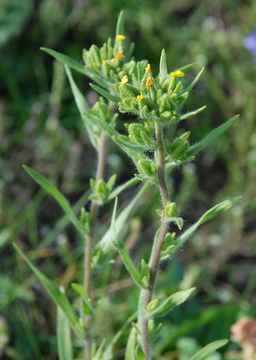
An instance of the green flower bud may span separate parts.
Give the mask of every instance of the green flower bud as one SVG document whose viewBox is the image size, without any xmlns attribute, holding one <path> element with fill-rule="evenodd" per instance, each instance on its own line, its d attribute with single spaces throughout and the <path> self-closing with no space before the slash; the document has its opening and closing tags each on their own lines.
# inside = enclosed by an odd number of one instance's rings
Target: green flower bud
<svg viewBox="0 0 256 360">
<path fill-rule="evenodd" d="M 143 159 L 138 161 L 137 167 L 140 173 L 141 173 L 150 177 L 152 177 L 156 175 L 156 169 L 155 165 L 152 160 L 147 159 Z"/>
<path fill-rule="evenodd" d="M 176 203 L 172 202 L 170 202 L 168 201 L 165 207 L 164 214 L 164 216 L 169 217 L 178 217 L 179 215 L 179 210 L 176 205 Z"/>
<path fill-rule="evenodd" d="M 157 308 L 158 304 L 159 306 L 159 300 L 157 299 L 153 299 L 155 300 L 150 301 L 146 308 L 148 312 L 150 312 Z"/>
</svg>

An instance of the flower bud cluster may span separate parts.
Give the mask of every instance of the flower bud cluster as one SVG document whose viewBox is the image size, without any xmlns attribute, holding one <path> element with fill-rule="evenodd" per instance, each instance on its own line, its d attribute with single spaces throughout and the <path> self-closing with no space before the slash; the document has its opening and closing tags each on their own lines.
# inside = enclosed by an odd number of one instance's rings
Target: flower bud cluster
<svg viewBox="0 0 256 360">
<path fill-rule="evenodd" d="M 188 92 L 184 92 L 181 81 L 178 80 L 179 77 L 183 77 L 184 73 L 180 71 L 173 72 L 162 77 L 159 74 L 155 79 L 153 76 L 150 65 L 147 61 L 143 60 L 138 62 L 132 66 L 132 74 L 125 73 L 126 68 L 119 74 L 124 74 L 120 82 L 114 86 L 116 92 L 119 96 L 121 100 L 118 105 L 121 112 L 130 112 L 135 114 L 144 119 L 149 119 L 166 124 L 168 124 L 179 120 L 179 115 L 177 109 L 188 97 Z"/>
<path fill-rule="evenodd" d="M 194 156 L 189 155 L 189 150 L 190 144 L 188 140 L 189 136 L 190 136 L 190 132 L 189 131 L 174 139 L 172 143 L 166 146 L 166 150 L 168 154 L 168 155 L 166 159 L 166 164 L 169 164 L 168 163 L 172 165 L 176 164 L 178 165 L 186 161 L 189 161 L 193 160 Z"/>
</svg>

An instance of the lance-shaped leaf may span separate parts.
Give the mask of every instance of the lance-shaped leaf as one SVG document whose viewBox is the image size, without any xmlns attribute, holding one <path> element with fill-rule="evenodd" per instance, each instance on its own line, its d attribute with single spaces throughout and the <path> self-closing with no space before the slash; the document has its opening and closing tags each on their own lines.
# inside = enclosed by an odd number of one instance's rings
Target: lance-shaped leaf
<svg viewBox="0 0 256 360">
<path fill-rule="evenodd" d="M 231 118 L 223 124 L 219 126 L 206 135 L 204 138 L 197 143 L 191 146 L 190 147 L 187 153 L 189 155 L 187 156 L 192 156 L 196 154 L 198 152 L 206 147 L 218 137 L 228 130 L 239 116 L 240 115 L 235 115 L 235 116 Z"/>
<path fill-rule="evenodd" d="M 91 302 L 87 295 L 85 291 L 84 286 L 81 285 L 77 283 L 72 283 L 71 285 L 74 290 L 80 295 L 86 306 L 90 313 L 93 313 L 94 311 L 93 307 L 92 306 Z"/>
<path fill-rule="evenodd" d="M 125 360 L 136 360 L 136 353 L 137 337 L 137 333 L 135 328 L 133 327 L 131 330 L 128 340 L 125 353 Z"/>
<path fill-rule="evenodd" d="M 195 66 L 196 65 L 198 64 L 196 63 L 192 63 L 188 64 L 184 66 L 177 68 L 175 71 L 179 70 L 184 72 L 189 70 Z"/>
<path fill-rule="evenodd" d="M 116 219 L 115 224 L 116 233 L 118 234 L 120 240 L 122 239 L 127 230 L 129 221 L 134 212 L 136 207 L 139 200 L 151 186 L 151 184 L 147 182 L 143 186 L 125 209 L 120 213 Z M 111 227 L 105 234 L 101 240 L 100 241 L 100 247 L 103 252 L 106 253 L 111 250 L 112 246 L 111 229 Z"/>
<path fill-rule="evenodd" d="M 175 293 L 170 296 L 165 300 L 156 308 L 151 311 L 148 311 L 148 315 L 151 316 L 162 316 L 169 312 L 170 311 L 175 307 L 185 302 L 191 295 L 195 290 L 195 287 L 194 287 L 187 290 L 181 291 L 179 291 Z"/>
<path fill-rule="evenodd" d="M 221 347 L 222 347 L 228 343 L 228 340 L 225 339 L 221 340 L 215 341 L 209 344 L 195 354 L 190 360 L 205 360 L 211 355 L 218 349 Z"/>
<path fill-rule="evenodd" d="M 148 285 L 142 277 L 138 271 L 130 258 L 130 257 L 125 247 L 124 243 L 117 238 L 118 234 L 116 232 L 115 221 L 116 223 L 116 217 L 118 198 L 116 198 L 115 201 L 113 212 L 112 216 L 110 229 L 111 233 L 111 237 L 113 246 L 119 253 L 126 268 L 137 286 L 143 289 L 147 289 Z"/>
<path fill-rule="evenodd" d="M 79 231 L 83 234 L 83 231 L 78 219 L 77 219 L 70 206 L 67 200 L 53 184 L 36 171 L 32 169 L 25 165 L 22 166 L 25 170 L 33 179 L 35 181 L 47 192 L 54 198 L 64 211 L 71 221 Z"/>
<path fill-rule="evenodd" d="M 120 35 L 124 35 L 124 13 L 125 12 L 121 11 L 118 17 L 116 28 L 115 44 L 114 48 L 117 48 L 118 44 L 117 36 Z"/>
<path fill-rule="evenodd" d="M 231 198 L 220 203 L 216 205 L 207 211 L 202 215 L 198 221 L 189 228 L 179 237 L 177 239 L 174 244 L 175 248 L 174 247 L 173 253 L 177 251 L 193 234 L 197 229 L 199 226 L 211 219 L 223 211 L 227 210 L 229 209 L 241 199 L 241 196 L 238 196 Z"/>
<path fill-rule="evenodd" d="M 103 353 L 102 359 L 109 359 L 108 355 L 113 353 L 113 347 L 124 334 L 124 333 L 130 324 L 130 323 L 136 319 L 137 315 L 137 313 L 133 313 L 122 326 L 112 339 L 106 348 Z M 112 354 L 112 357 L 109 358 L 112 358 L 113 356 Z M 128 341 L 129 343 L 129 340 Z"/>
<path fill-rule="evenodd" d="M 79 319 L 75 316 L 73 310 L 66 297 L 53 282 L 52 282 L 42 273 L 38 270 L 23 252 L 14 242 L 13 244 L 15 249 L 22 257 L 40 281 L 56 304 L 61 309 L 63 313 L 66 317 L 74 331 L 80 336 L 84 336 L 84 332 L 83 329 L 79 323 Z"/>
<path fill-rule="evenodd" d="M 101 87 L 94 84 L 90 83 L 91 88 L 107 99 L 115 103 L 116 104 L 117 104 L 121 101 L 120 97 L 110 94 L 109 92 L 105 90 Z"/>
<path fill-rule="evenodd" d="M 122 184 L 117 187 L 109 194 L 108 199 L 109 200 L 111 200 L 118 196 L 118 195 L 126 189 L 136 184 L 140 181 L 138 178 L 133 178 Z"/>
<path fill-rule="evenodd" d="M 202 69 L 200 71 L 191 83 L 186 89 L 185 92 L 190 92 L 197 83 L 199 80 L 201 76 L 204 71 L 205 68 L 203 66 Z"/>
<path fill-rule="evenodd" d="M 71 333 L 70 329 L 69 324 L 66 317 L 60 307 L 57 306 L 57 337 L 58 355 L 58 359 L 61 360 L 73 360 L 72 342 L 71 337 Z"/>
<path fill-rule="evenodd" d="M 168 71 L 167 69 L 166 54 L 164 49 L 162 49 L 160 60 L 159 70 L 160 80 L 161 82 L 163 78 L 167 75 Z"/>
<path fill-rule="evenodd" d="M 89 107 L 84 96 L 83 95 L 80 91 L 75 82 L 73 78 L 70 70 L 68 66 L 66 64 L 65 66 L 66 74 L 67 74 L 70 84 L 73 95 L 78 109 L 81 117 L 88 132 L 89 137 L 92 143 L 97 150 L 99 148 L 100 140 L 100 136 L 99 132 L 101 131 L 96 132 L 95 129 L 96 125 L 92 122 L 90 121 L 90 117 L 85 114 L 89 109 Z"/>
<path fill-rule="evenodd" d="M 197 109 L 193 111 L 183 114 L 179 116 L 179 120 L 182 120 L 190 118 L 198 114 L 206 109 L 206 106 L 204 106 L 202 107 Z"/>
<path fill-rule="evenodd" d="M 79 63 L 79 62 L 68 56 L 51 49 L 43 47 L 39 48 L 52 56 L 59 61 L 71 68 L 87 76 L 96 82 L 106 87 L 110 86 L 111 84 L 101 73 L 97 74 L 94 72 L 89 71 L 85 66 Z"/>
<path fill-rule="evenodd" d="M 147 144 L 141 144 L 132 142 L 127 136 L 119 135 L 118 137 L 114 137 L 113 140 L 120 146 L 122 146 L 132 150 L 142 152 L 149 151 L 153 151 L 157 149 L 157 145 L 153 143 L 149 145 Z"/>
<path fill-rule="evenodd" d="M 90 112 L 86 111 L 85 114 L 87 116 L 91 116 L 92 120 L 96 123 L 95 124 L 102 128 L 103 132 L 104 130 L 112 140 L 129 156 L 130 156 L 135 163 L 136 163 L 141 159 L 146 159 L 146 157 L 143 153 L 139 153 L 136 151 L 129 149 L 121 144 L 116 143 L 116 138 L 120 135 L 116 129 L 111 125 L 107 122 L 102 119 L 91 114 Z"/>
</svg>

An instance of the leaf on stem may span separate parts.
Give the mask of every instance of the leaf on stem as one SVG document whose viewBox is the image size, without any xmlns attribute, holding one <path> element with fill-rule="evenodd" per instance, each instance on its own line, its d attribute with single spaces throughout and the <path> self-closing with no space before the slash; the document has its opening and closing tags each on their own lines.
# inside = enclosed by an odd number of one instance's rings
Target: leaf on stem
<svg viewBox="0 0 256 360">
<path fill-rule="evenodd" d="M 125 354 L 125 360 L 136 360 L 136 351 L 137 337 L 137 333 L 135 328 L 133 327 L 130 332 L 130 333 L 127 344 Z"/>
<path fill-rule="evenodd" d="M 206 147 L 218 137 L 221 135 L 230 128 L 235 121 L 240 115 L 235 115 L 235 116 L 226 121 L 224 124 L 222 124 L 213 130 L 209 133 L 201 140 L 195 144 L 191 146 L 190 147 L 187 153 L 188 155 L 189 156 L 194 155 L 198 152 Z"/>
<path fill-rule="evenodd" d="M 188 229 L 179 237 L 177 239 L 174 244 L 174 248 L 173 253 L 175 252 L 190 238 L 200 225 L 211 219 L 223 211 L 230 209 L 230 208 L 238 202 L 241 198 L 241 196 L 238 196 L 231 198 L 220 203 L 216 205 L 204 213 L 197 222 Z"/>
<path fill-rule="evenodd" d="M 85 98 L 77 86 L 72 76 L 72 74 L 68 66 L 66 65 L 65 64 L 65 69 L 71 88 L 75 101 L 81 117 L 88 132 L 88 134 L 92 144 L 94 145 L 95 149 L 99 149 L 100 139 L 100 129 L 98 130 L 99 134 L 98 135 L 95 131 L 95 125 L 91 120 L 90 122 L 90 117 L 86 116 L 85 114 L 89 109 L 89 107 Z"/>
<path fill-rule="evenodd" d="M 202 107 L 187 113 L 183 114 L 179 116 L 179 120 L 182 120 L 190 118 L 198 114 L 206 109 L 206 106 L 202 106 Z"/>
<path fill-rule="evenodd" d="M 23 165 L 24 170 L 28 173 L 28 175 L 32 177 L 34 181 L 35 181 L 47 192 L 54 198 L 66 214 L 70 220 L 79 231 L 79 232 L 83 234 L 82 228 L 80 225 L 79 221 L 76 217 L 69 204 L 67 200 L 61 192 L 49 181 L 36 171 L 32 169 L 25 165 Z"/>
<path fill-rule="evenodd" d="M 113 102 L 116 104 L 117 104 L 121 101 L 120 97 L 116 96 L 115 96 L 111 94 L 107 91 L 101 87 L 94 84 L 90 83 L 91 88 L 97 92 L 104 97 Z"/>
<path fill-rule="evenodd" d="M 160 60 L 159 72 L 160 76 L 160 81 L 162 81 L 164 77 L 168 74 L 166 58 L 166 54 L 164 49 L 162 49 Z"/>
<path fill-rule="evenodd" d="M 79 323 L 79 319 L 75 316 L 73 310 L 66 297 L 53 282 L 52 282 L 42 273 L 38 270 L 23 252 L 18 246 L 17 244 L 13 243 L 15 249 L 22 257 L 40 281 L 58 307 L 60 308 L 74 330 L 79 336 L 84 336 L 84 332 L 83 329 Z"/>
<path fill-rule="evenodd" d="M 126 268 L 130 274 L 137 286 L 143 289 L 147 289 L 148 283 L 147 285 L 145 277 L 142 278 L 142 277 L 138 271 L 130 258 L 130 257 L 125 247 L 124 243 L 119 240 L 118 241 L 115 224 L 116 218 L 117 206 L 118 202 L 118 198 L 116 197 L 112 216 L 111 221 L 110 232 L 111 230 L 111 237 L 113 246 L 119 253 Z"/>
<path fill-rule="evenodd" d="M 228 343 L 228 340 L 225 339 L 221 340 L 215 341 L 209 344 L 195 354 L 190 360 L 205 360 L 211 355 L 218 349 L 221 347 L 222 347 Z"/>
<path fill-rule="evenodd" d="M 60 307 L 57 306 L 57 336 L 58 356 L 59 360 L 72 360 L 73 358 L 72 344 L 70 327 L 66 317 Z"/>
<path fill-rule="evenodd" d="M 190 92 L 193 88 L 198 82 L 201 76 L 204 71 L 205 67 L 202 67 L 202 69 L 200 71 L 189 86 L 186 88 L 185 92 Z"/>
<path fill-rule="evenodd" d="M 182 291 L 179 291 L 175 293 L 170 296 L 165 300 L 156 308 L 151 311 L 148 311 L 148 315 L 151 316 L 162 316 L 164 315 L 170 311 L 175 307 L 182 304 L 183 303 L 188 299 L 195 290 L 195 287 Z"/>
</svg>

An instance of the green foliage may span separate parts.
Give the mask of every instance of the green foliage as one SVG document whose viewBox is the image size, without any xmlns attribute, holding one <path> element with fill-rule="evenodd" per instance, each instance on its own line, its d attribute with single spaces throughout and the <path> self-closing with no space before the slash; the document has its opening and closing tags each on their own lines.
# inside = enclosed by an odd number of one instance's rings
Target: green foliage
<svg viewBox="0 0 256 360">
<path fill-rule="evenodd" d="M 40 265 L 58 276 L 63 271 L 62 281 L 67 284 L 74 265 L 78 282 L 82 283 L 82 264 L 84 241 L 93 232 L 92 266 L 94 300 L 85 293 L 82 285 L 76 284 L 75 289 L 82 304 L 79 315 L 96 319 L 91 328 L 94 339 L 92 354 L 93 360 L 114 359 L 116 352 L 123 351 L 128 335 L 126 329 L 116 337 L 112 335 L 137 307 L 137 289 L 125 291 L 127 271 L 120 271 L 120 260 L 115 254 L 120 254 L 126 268 L 143 293 L 148 287 L 151 268 L 146 256 L 154 229 L 169 222 L 180 229 L 202 212 L 197 204 L 218 202 L 228 193 L 236 194 L 243 192 L 243 170 L 253 180 L 254 159 L 251 116 L 254 106 L 245 94 L 244 85 L 251 95 L 250 81 L 241 76 L 241 62 L 247 60 L 241 55 L 237 65 L 230 66 L 230 45 L 223 40 L 230 31 L 216 29 L 209 46 L 209 28 L 203 23 L 215 18 L 207 5 L 182 3 L 178 5 L 164 0 L 159 6 L 156 17 L 153 3 L 138 4 L 138 12 L 128 8 L 131 34 L 137 38 L 136 59 L 146 50 L 150 60 L 138 61 L 131 57 L 133 48 L 124 30 L 124 16 L 122 12 L 117 23 L 115 38 L 107 40 L 102 46 L 88 45 L 86 38 L 100 42 L 109 32 L 101 19 L 103 11 L 113 21 L 112 2 L 98 1 L 96 11 L 90 3 L 86 10 L 88 18 L 83 18 L 82 11 L 69 13 L 69 4 L 64 0 L 57 1 L 53 8 L 48 0 L 43 0 L 40 15 L 50 27 L 44 29 L 47 44 L 51 43 L 77 59 L 76 49 L 87 44 L 82 56 L 85 63 L 44 47 L 46 52 L 65 65 L 65 69 L 82 122 L 75 121 L 76 113 L 68 101 L 68 90 L 65 86 L 63 105 L 61 95 L 52 92 L 55 113 L 61 104 L 61 118 L 45 122 L 45 112 L 37 120 L 38 126 L 37 133 L 44 132 L 48 142 L 30 143 L 41 156 L 35 168 L 46 164 L 43 172 L 52 178 L 54 183 L 62 183 L 63 193 L 72 200 L 77 198 L 86 181 L 91 178 L 91 202 L 101 207 L 96 224 L 85 201 L 71 208 L 65 197 L 47 180 L 30 168 L 25 169 L 39 185 L 55 198 L 65 213 L 59 225 L 53 225 L 57 215 L 51 206 L 47 215 L 54 214 L 47 227 L 43 224 L 48 218 L 36 222 L 37 211 L 40 215 L 45 206 L 39 207 L 41 197 L 19 216 L 12 218 L 9 208 L 4 213 L 4 225 L 10 223 L 12 227 L 1 229 L 0 242 L 4 247 L 14 237 L 34 248 L 25 259 L 47 257 Z M 228 253 L 227 234 L 238 234 L 244 223 L 245 216 L 254 206 L 253 185 L 246 195 L 250 200 L 250 207 L 246 208 L 245 203 L 237 204 L 238 197 L 222 202 L 210 209 L 191 227 L 180 234 L 166 232 L 159 256 L 161 262 L 172 258 L 170 274 L 165 263 L 164 271 L 160 271 L 156 297 L 148 305 L 152 313 L 166 303 L 173 307 L 172 295 L 195 285 L 184 286 L 171 280 L 186 270 L 174 269 L 178 256 L 192 262 L 194 257 L 198 268 L 204 267 L 202 259 L 209 249 L 219 268 L 213 275 L 204 270 L 196 286 L 203 289 L 201 302 L 212 300 L 223 302 L 233 301 L 237 290 L 233 284 L 227 292 L 214 290 L 207 285 L 222 268 L 210 242 L 223 240 L 222 253 Z M 186 335 L 200 338 L 200 343 L 207 343 L 208 337 L 198 330 L 204 326 L 216 327 L 217 311 L 204 315 L 204 309 L 195 296 L 189 303 L 171 313 L 171 326 L 164 320 L 163 335 L 151 318 L 148 325 L 154 358 L 167 358 L 175 345 L 174 338 Z M 213 194 L 206 194 L 204 189 L 196 189 L 196 176 L 202 184 L 206 179 L 199 173 L 217 160 L 217 164 L 225 164 L 228 181 Z M 107 176 L 97 181 L 92 178 L 91 151 L 98 150 L 104 131 L 115 144 L 108 144 Z M 173 254 L 192 236 L 199 226 L 235 204 L 234 212 L 235 220 L 226 220 L 225 226 L 216 227 L 217 221 L 210 227 L 203 227 L 191 252 Z M 162 129 L 165 165 L 170 198 L 164 206 L 158 202 L 157 193 L 159 189 L 159 152 L 161 148 L 154 129 L 157 123 Z M 17 289 L 4 298 L 6 305 L 16 299 L 24 299 L 28 307 L 32 306 L 36 287 L 24 296 L 33 278 L 18 288 L 16 283 L 26 276 L 26 269 L 21 266 L 20 276 L 9 285 Z M 57 305 L 59 319 L 66 331 L 58 334 L 59 354 L 60 359 L 72 358 L 67 318 Z M 134 324 L 126 349 L 126 359 L 145 358 L 141 345 L 139 325 Z M 0 70 L 8 86 L 8 93 L 15 99 L 13 108 L 29 118 L 27 109 L 18 99 L 11 71 L 7 72 L 4 68 Z M 31 355 L 20 350 L 20 340 L 17 347 L 24 358 L 41 357 L 38 345 L 53 344 L 52 337 L 36 334 L 28 340 L 34 350 Z M 192 161 L 197 153 L 211 144 L 209 153 L 200 157 L 200 165 L 180 168 L 186 174 L 182 186 L 174 168 Z M 88 92 L 80 78 L 73 77 L 70 68 L 96 82 L 90 86 L 106 99 L 92 100 L 92 91 Z M 6 134 L 12 130 L 12 123 L 4 131 L 4 140 L 1 146 L 6 151 L 21 138 L 17 130 L 6 143 Z M 86 159 L 86 174 L 84 163 L 68 162 L 68 154 L 75 154 L 71 145 L 75 134 L 78 145 L 79 159 Z M 47 102 L 47 76 L 37 75 L 39 87 L 45 89 L 42 99 L 34 95 L 32 101 Z M 182 66 L 188 60 L 206 64 L 204 77 L 190 94 L 205 69 L 194 75 L 193 64 Z M 76 41 L 55 42 L 66 32 L 73 31 L 72 25 L 82 37 Z M 235 21 L 236 16 L 228 4 L 219 4 L 227 23 Z M 126 171 L 126 164 L 123 160 L 126 155 L 133 164 L 134 177 L 125 180 L 121 171 Z M 59 9 L 58 19 L 66 20 L 53 32 L 54 16 L 46 12 L 55 7 Z M 120 195 L 120 215 L 116 205 L 109 225 L 110 201 Z M 248 108 L 243 115 L 243 122 L 235 122 L 236 116 L 219 125 L 225 119 L 243 108 Z M 199 359 L 206 358 L 217 348 L 215 343 L 199 353 Z M 33 61 L 25 61 L 25 67 L 21 56 L 19 61 L 14 63 L 20 74 Z M 83 236 L 77 240 L 71 229 L 64 230 L 70 220 Z M 79 341 L 74 340 L 74 357 L 83 357 Z M 80 135 L 83 121 L 92 146 L 92 150 L 86 139 Z M 141 190 L 135 195 L 129 187 L 143 181 Z M 36 155 L 22 157 L 22 162 L 35 163 Z M 38 74 L 43 61 L 34 60 L 33 68 Z M 203 97 L 208 109 L 198 121 L 198 115 L 206 106 L 200 106 Z M 115 296 L 111 294 L 110 273 L 114 288 L 118 284 Z M 117 173 L 123 184 L 115 184 L 113 173 Z M 221 58 L 218 64 L 213 64 L 212 46 L 215 56 Z M 59 142 L 55 141 L 58 131 L 56 120 L 60 120 Z M 140 220 L 130 222 L 136 209 Z M 40 310 L 35 307 L 30 311 L 40 318 Z M 23 224 L 29 229 L 29 237 L 24 237 Z M 55 292 L 43 277 L 39 278 L 48 285 L 50 294 Z M 167 52 L 162 51 L 159 65 L 157 60 L 163 44 Z M 213 119 L 218 119 L 217 127 L 211 131 Z M 236 152 L 244 162 L 234 161 Z M 28 81 L 19 88 L 29 89 L 30 85 Z M 193 116 L 194 120 L 188 124 L 182 121 Z M 15 359 L 19 355 L 9 352 L 8 357 Z M 13 260 L 5 260 L 5 266 L 11 266 Z M 231 325 L 231 320 L 225 321 L 225 330 Z M 232 275 L 224 274 L 233 279 L 234 270 L 228 270 Z M 220 138 L 234 124 L 232 131 Z M 66 172 L 73 174 L 66 182 Z M 234 26 L 236 41 L 240 38 Z M 160 234 L 158 230 L 155 237 L 155 245 Z M 181 18 L 187 25 L 180 27 Z M 56 79 L 60 89 L 64 84 Z M 24 199 L 30 197 L 24 189 Z M 195 308 L 201 309 L 201 314 L 194 312 Z M 8 171 L 3 171 L 4 177 L 8 178 Z M 221 335 L 215 332 L 212 340 Z M 216 231 L 216 238 L 208 235 Z M 133 115 L 130 122 L 126 113 Z M 61 152 L 65 161 L 59 161 Z M 30 33 L 35 37 L 39 30 Z M 164 342 L 161 351 L 156 350 Z M 45 241 L 37 242 L 46 235 Z M 118 40 L 118 35 L 123 35 L 122 40 Z M 154 337 L 161 338 L 154 343 Z M 119 152 L 113 154 L 117 146 Z M 49 353 L 55 355 L 51 347 Z M 21 115 L 14 118 L 20 121 Z M 83 147 L 86 143 L 86 156 Z M 181 188 L 180 195 L 175 191 Z M 168 73 L 168 69 L 177 69 Z M 33 141 L 30 135 L 27 141 Z M 49 164 L 56 164 L 53 169 Z"/>
</svg>

